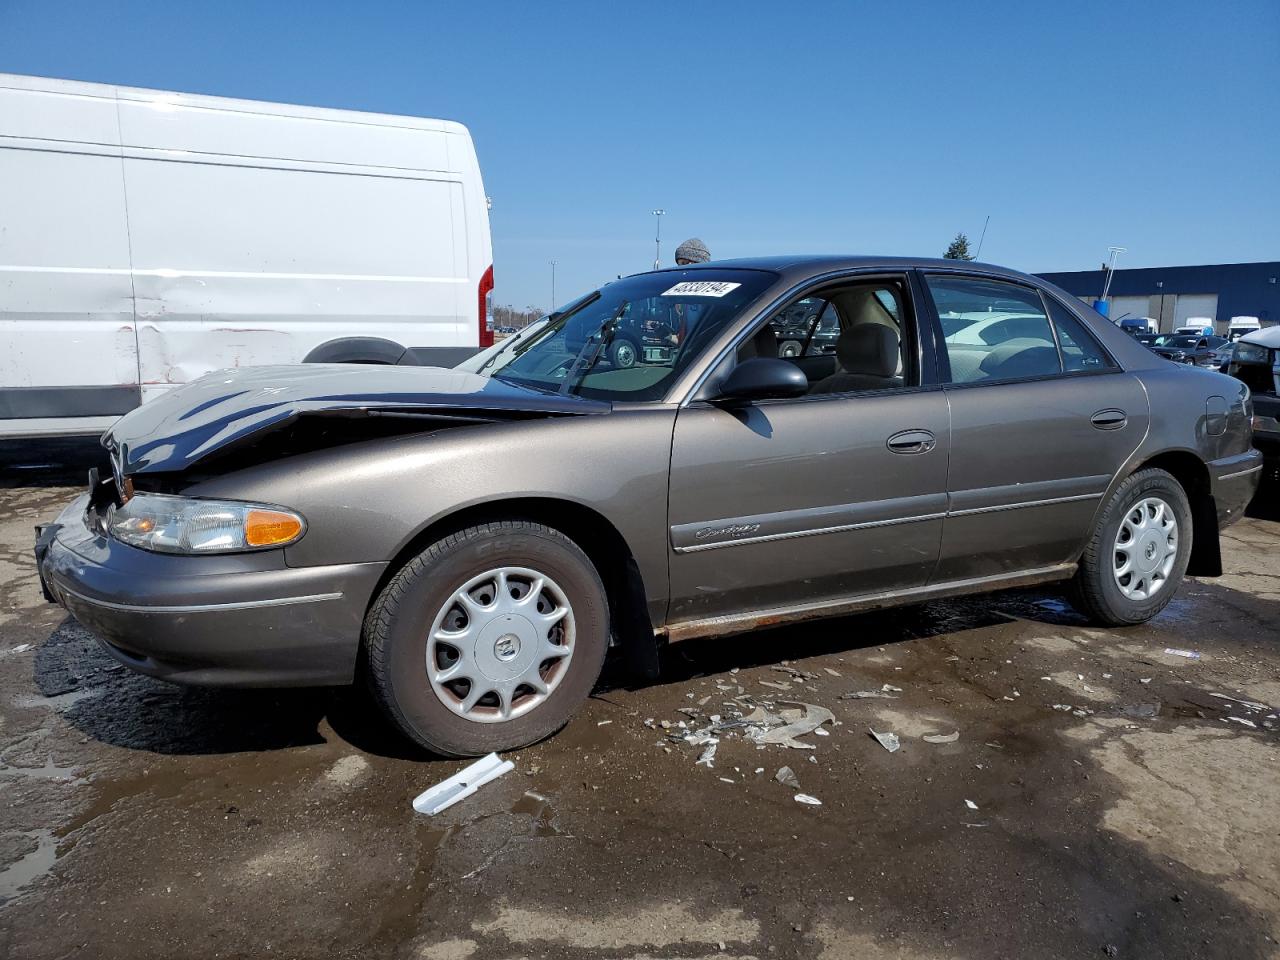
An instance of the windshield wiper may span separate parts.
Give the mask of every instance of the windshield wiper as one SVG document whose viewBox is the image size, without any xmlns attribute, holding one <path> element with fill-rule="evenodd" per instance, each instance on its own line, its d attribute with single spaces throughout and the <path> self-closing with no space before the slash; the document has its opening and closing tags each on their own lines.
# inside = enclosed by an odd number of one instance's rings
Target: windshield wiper
<svg viewBox="0 0 1280 960">
<path fill-rule="evenodd" d="M 474 373 L 481 374 L 500 358 L 512 352 L 523 343 L 525 331 L 521 331 L 513 336 L 507 346 L 494 352 Z M 550 314 L 544 319 L 549 322 L 543 325 L 543 330 L 556 322 L 563 314 L 558 312 Z M 538 324 L 541 321 L 533 321 Z"/>
<path fill-rule="evenodd" d="M 566 374 L 564 383 L 560 386 L 559 393 L 565 395 L 574 392 L 581 381 L 596 363 L 601 353 L 611 342 L 617 330 L 622 316 L 629 305 L 629 301 L 623 301 L 617 311 L 608 319 L 603 322 L 595 334 L 588 338 L 574 360 Z"/>
</svg>

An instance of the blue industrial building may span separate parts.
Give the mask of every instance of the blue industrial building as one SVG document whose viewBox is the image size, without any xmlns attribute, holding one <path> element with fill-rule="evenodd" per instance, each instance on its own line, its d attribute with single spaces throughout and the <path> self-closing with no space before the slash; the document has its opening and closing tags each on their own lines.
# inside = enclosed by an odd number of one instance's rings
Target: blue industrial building
<svg viewBox="0 0 1280 960">
<path fill-rule="evenodd" d="M 1257 317 L 1263 326 L 1280 323 L 1280 262 L 1264 262 L 1114 270 L 1108 294 L 1108 316 L 1117 322 L 1126 317 L 1148 317 L 1157 320 L 1160 331 L 1170 331 L 1194 318 L 1207 317 L 1215 322 L 1219 332 L 1224 332 L 1231 318 L 1237 316 Z M 1105 282 L 1105 270 L 1041 273 L 1041 277 L 1089 303 L 1101 297 Z"/>
</svg>

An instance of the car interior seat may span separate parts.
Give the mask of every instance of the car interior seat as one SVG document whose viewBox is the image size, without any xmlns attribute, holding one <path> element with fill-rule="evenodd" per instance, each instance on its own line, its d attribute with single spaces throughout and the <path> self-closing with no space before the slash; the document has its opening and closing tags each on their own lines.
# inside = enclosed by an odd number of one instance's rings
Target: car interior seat
<svg viewBox="0 0 1280 960">
<path fill-rule="evenodd" d="M 851 392 L 860 390 L 883 389 L 902 386 L 904 381 L 898 373 L 900 362 L 899 336 L 895 328 L 880 322 L 868 322 L 855 325 L 843 330 L 836 344 L 836 354 L 841 370 L 817 383 L 810 392 L 816 394 Z"/>
<path fill-rule="evenodd" d="M 1055 374 L 1061 372 L 1057 351 L 1053 344 L 1038 338 L 1018 338 L 1006 341 L 989 352 L 978 365 L 982 375 L 979 379 L 1012 379 Z"/>
</svg>

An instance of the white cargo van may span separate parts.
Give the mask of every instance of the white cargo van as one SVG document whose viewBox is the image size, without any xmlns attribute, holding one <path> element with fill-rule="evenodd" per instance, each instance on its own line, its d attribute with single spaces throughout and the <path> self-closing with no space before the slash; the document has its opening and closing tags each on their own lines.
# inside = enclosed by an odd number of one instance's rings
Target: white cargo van
<svg viewBox="0 0 1280 960">
<path fill-rule="evenodd" d="M 96 432 L 157 393 L 216 369 L 245 365 L 324 361 L 452 365 L 493 342 L 488 307 L 493 277 L 487 202 L 468 129 L 454 122 L 255 102 L 0 74 L 0 437 Z"/>
<path fill-rule="evenodd" d="M 1214 322 L 1213 318 L 1207 317 L 1188 317 L 1185 324 L 1177 328 L 1173 333 L 1177 334 L 1204 335 L 1213 335 L 1214 331 Z"/>
<path fill-rule="evenodd" d="M 1228 339 L 1234 341 L 1249 333 L 1255 332 L 1261 329 L 1260 319 L 1255 316 L 1234 316 L 1229 319 L 1227 334 Z"/>
</svg>

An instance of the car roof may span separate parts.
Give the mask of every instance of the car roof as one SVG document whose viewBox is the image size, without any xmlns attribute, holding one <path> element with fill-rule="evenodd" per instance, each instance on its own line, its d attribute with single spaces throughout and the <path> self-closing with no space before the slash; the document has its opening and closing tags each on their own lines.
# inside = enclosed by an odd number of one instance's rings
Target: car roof
<svg viewBox="0 0 1280 960">
<path fill-rule="evenodd" d="M 679 272 L 704 269 L 748 269 L 765 270 L 782 274 L 789 280 L 797 281 L 831 272 L 860 269 L 884 269 L 889 270 L 928 269 L 960 270 L 1004 277 L 1034 283 L 1039 286 L 1051 286 L 1042 279 L 1003 267 L 983 262 L 911 257 L 864 255 L 780 255 L 776 256 L 714 260 L 706 263 L 662 268 L 659 272 Z"/>
</svg>

